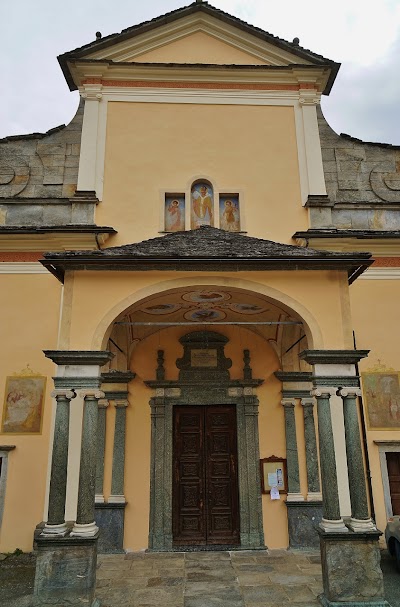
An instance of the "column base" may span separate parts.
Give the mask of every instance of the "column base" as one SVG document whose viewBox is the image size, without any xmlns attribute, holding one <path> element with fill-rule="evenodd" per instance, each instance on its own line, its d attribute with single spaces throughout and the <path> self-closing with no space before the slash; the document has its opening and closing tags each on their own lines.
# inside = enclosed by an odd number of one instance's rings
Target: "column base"
<svg viewBox="0 0 400 607">
<path fill-rule="evenodd" d="M 110 495 L 109 500 L 108 498 L 108 503 L 121 503 L 125 504 L 126 503 L 126 499 L 124 495 L 122 494 L 120 495 Z"/>
<path fill-rule="evenodd" d="M 95 497 L 95 502 L 96 504 L 100 503 L 105 503 L 105 500 L 103 495 L 101 494 L 96 494 Z"/>
<path fill-rule="evenodd" d="M 383 577 L 380 565 L 380 552 L 378 542 L 381 531 L 372 531 L 361 533 L 356 533 L 350 530 L 346 533 L 336 533 L 319 530 L 323 581 L 323 594 L 318 598 L 324 607 L 390 607 L 384 597 Z"/>
<path fill-rule="evenodd" d="M 97 553 L 97 535 L 89 539 L 72 538 L 68 535 L 64 537 L 44 537 L 38 529 L 35 536 L 37 555 L 34 589 L 34 599 L 33 604 L 38 607 L 63 607 L 67 605 L 71 607 L 82 607 L 83 604 L 92 607 L 99 607 L 100 603 L 95 597 Z"/>
<path fill-rule="evenodd" d="M 303 494 L 299 493 L 295 493 L 293 492 L 287 494 L 286 502 L 301 502 L 305 501 L 304 498 Z"/>
<path fill-rule="evenodd" d="M 335 520 L 325 519 L 323 517 L 319 525 L 320 529 L 327 533 L 347 533 L 348 529 L 342 519 Z"/>
<path fill-rule="evenodd" d="M 70 534 L 71 537 L 79 537 L 83 538 L 96 536 L 98 534 L 99 530 L 95 522 L 87 524 L 81 524 L 75 523 Z"/>
<path fill-rule="evenodd" d="M 313 501 L 322 502 L 322 492 L 309 492 L 306 499 L 308 500 L 306 501 Z"/>
<path fill-rule="evenodd" d="M 355 532 L 374 531 L 376 531 L 376 526 L 372 520 L 373 519 L 367 519 L 363 520 L 359 519 L 354 519 L 352 518 L 346 523 L 348 528 Z"/>
<path fill-rule="evenodd" d="M 55 525 L 45 523 L 45 524 L 41 533 L 42 536 L 57 537 L 64 537 L 67 533 L 69 529 L 68 528 L 66 524 L 66 523 L 59 524 L 55 524 Z"/>
</svg>

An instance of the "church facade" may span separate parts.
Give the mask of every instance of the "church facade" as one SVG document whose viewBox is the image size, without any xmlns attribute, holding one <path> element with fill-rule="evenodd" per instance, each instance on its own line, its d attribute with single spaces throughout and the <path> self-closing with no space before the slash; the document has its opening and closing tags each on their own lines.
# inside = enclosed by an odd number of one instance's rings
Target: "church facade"
<svg viewBox="0 0 400 607">
<path fill-rule="evenodd" d="M 197 3 L 92 42 L 58 58 L 70 90 L 79 90 L 82 103 L 69 126 L 0 141 L 0 268 L 3 354 L 0 376 L 2 422 L 0 436 L 0 552 L 38 548 L 37 595 L 49 597 L 44 563 L 85 558 L 92 576 L 88 588 L 70 590 L 93 601 L 95 552 L 322 547 L 325 605 L 335 604 L 333 556 L 351 554 L 362 580 L 343 601 L 362 600 L 367 605 L 385 605 L 377 553 L 388 518 L 400 514 L 400 360 L 396 341 L 397 295 L 400 290 L 400 147 L 368 143 L 332 131 L 319 109 L 321 96 L 329 94 L 340 65 L 300 46 L 297 39 L 289 43 L 204 3 Z M 373 572 L 377 583 L 365 594 L 364 580 Z"/>
</svg>

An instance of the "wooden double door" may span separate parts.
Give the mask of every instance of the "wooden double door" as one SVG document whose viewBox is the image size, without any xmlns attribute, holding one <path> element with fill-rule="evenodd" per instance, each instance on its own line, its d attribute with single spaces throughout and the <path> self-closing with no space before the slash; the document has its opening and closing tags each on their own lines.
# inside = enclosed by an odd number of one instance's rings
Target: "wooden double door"
<svg viewBox="0 0 400 607">
<path fill-rule="evenodd" d="M 238 487 L 236 409 L 234 405 L 207 405 L 203 406 L 174 406 L 173 469 L 173 545 L 239 545 L 239 508 Z"/>
<path fill-rule="evenodd" d="M 387 465 L 392 506 L 393 515 L 400 515 L 400 452 L 386 452 Z"/>
</svg>

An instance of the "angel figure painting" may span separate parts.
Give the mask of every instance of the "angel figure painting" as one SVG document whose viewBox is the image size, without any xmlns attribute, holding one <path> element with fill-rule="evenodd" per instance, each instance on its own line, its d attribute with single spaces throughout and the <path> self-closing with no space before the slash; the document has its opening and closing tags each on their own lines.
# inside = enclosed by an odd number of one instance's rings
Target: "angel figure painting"
<svg viewBox="0 0 400 607">
<path fill-rule="evenodd" d="M 46 378 L 42 376 L 13 376 L 7 378 L 6 387 L 5 400 L 3 412 L 2 429 L 2 433 L 25 434 L 39 434 L 41 430 L 42 415 L 45 389 Z"/>
<path fill-rule="evenodd" d="M 183 196 L 169 196 L 167 195 L 165 199 L 165 231 L 170 232 L 183 231 L 185 228 L 185 201 Z"/>
<path fill-rule="evenodd" d="M 232 232 L 236 232 L 240 231 L 239 204 L 239 200 L 237 195 L 232 195 L 228 196 L 220 196 L 219 206 L 220 220 L 220 228 L 224 230 Z"/>
</svg>

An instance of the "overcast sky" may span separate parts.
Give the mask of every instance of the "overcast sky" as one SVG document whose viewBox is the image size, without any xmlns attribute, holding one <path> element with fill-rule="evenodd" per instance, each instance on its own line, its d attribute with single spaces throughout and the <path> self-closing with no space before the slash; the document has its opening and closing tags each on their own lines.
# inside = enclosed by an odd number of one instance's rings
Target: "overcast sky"
<svg viewBox="0 0 400 607">
<path fill-rule="evenodd" d="M 300 45 L 343 64 L 330 96 L 323 98 L 322 107 L 328 121 L 337 132 L 343 132 L 367 141 L 380 141 L 400 145 L 400 0 L 338 0 L 334 3 L 321 0 L 213 0 L 211 4 L 275 35 L 290 41 L 296 36 L 300 38 Z M 60 54 L 93 41 L 98 30 L 105 36 L 188 4 L 182 0 L 70 0 L 62 2 L 55 0 L 2 0 L 0 6 L 0 137 L 33 132 L 43 132 L 58 125 L 68 123 L 74 114 L 78 103 L 78 93 L 69 91 L 56 58 Z"/>
</svg>

